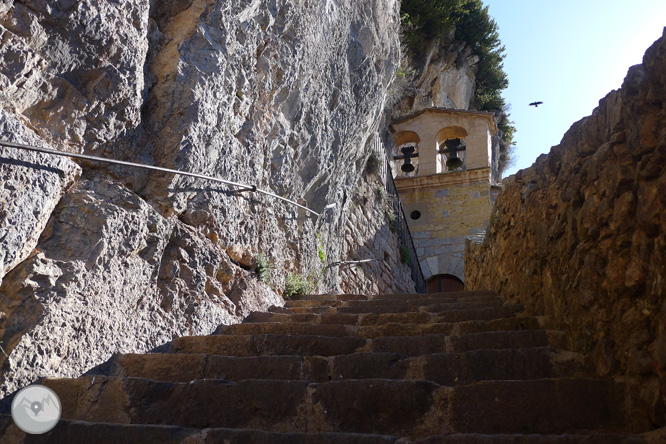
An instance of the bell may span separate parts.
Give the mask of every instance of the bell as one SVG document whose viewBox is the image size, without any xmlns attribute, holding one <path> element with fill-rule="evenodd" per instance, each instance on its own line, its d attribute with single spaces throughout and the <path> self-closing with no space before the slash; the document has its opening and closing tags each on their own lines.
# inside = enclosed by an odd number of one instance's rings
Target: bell
<svg viewBox="0 0 666 444">
<path fill-rule="evenodd" d="M 401 152 L 402 152 L 404 156 L 408 156 L 413 154 L 415 150 L 415 147 L 413 146 L 406 146 L 401 148 Z"/>
<path fill-rule="evenodd" d="M 446 165 L 449 170 L 453 170 L 461 167 L 463 164 L 462 160 L 458 157 L 457 152 L 463 141 L 459 138 L 449 139 L 445 141 L 446 150 L 442 150 L 447 153 L 447 158 Z"/>
<path fill-rule="evenodd" d="M 457 152 L 458 151 L 453 151 L 449 153 L 448 152 L 446 163 L 446 165 L 449 170 L 453 170 L 461 167 L 463 164 L 462 160 L 458 157 Z"/>
<path fill-rule="evenodd" d="M 400 149 L 404 157 L 405 156 L 403 164 L 401 167 L 401 170 L 406 173 L 410 173 L 414 171 L 415 167 L 411 161 L 411 156 L 414 154 L 415 148 L 414 146 L 406 146 Z"/>
</svg>

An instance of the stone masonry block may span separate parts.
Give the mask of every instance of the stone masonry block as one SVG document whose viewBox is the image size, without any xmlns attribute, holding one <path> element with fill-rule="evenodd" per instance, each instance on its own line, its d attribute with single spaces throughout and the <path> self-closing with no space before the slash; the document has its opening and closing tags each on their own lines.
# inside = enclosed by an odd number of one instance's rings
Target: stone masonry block
<svg viewBox="0 0 666 444">
<path fill-rule="evenodd" d="M 420 263 L 421 269 L 425 279 L 428 279 L 433 276 L 427 261 L 425 259 L 420 261 Z"/>
<path fill-rule="evenodd" d="M 429 257 L 425 260 L 428 264 L 431 274 L 431 275 L 435 275 L 440 274 L 439 269 L 438 258 L 436 257 Z"/>
</svg>

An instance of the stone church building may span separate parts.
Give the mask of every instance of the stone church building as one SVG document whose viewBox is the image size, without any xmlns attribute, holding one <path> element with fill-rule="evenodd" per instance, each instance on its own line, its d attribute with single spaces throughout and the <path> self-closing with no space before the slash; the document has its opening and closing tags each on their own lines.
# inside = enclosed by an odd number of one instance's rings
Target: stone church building
<svg viewBox="0 0 666 444">
<path fill-rule="evenodd" d="M 430 108 L 422 110 L 393 123 L 390 128 L 393 135 L 395 150 L 393 157 L 395 183 L 401 199 L 423 274 L 428 283 L 428 292 L 454 291 L 464 288 L 464 256 L 465 240 L 468 236 L 486 232 L 494 198 L 499 191 L 499 175 L 494 144 L 498 132 L 493 113 L 439 108 Z"/>
</svg>

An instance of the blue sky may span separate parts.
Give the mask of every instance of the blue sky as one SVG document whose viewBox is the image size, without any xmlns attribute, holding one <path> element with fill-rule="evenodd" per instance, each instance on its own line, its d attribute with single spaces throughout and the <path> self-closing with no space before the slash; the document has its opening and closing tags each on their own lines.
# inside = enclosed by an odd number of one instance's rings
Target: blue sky
<svg viewBox="0 0 666 444">
<path fill-rule="evenodd" d="M 511 117 L 517 129 L 515 137 L 517 158 L 514 166 L 505 171 L 505 177 L 531 165 L 540 154 L 549 152 L 551 146 L 558 144 L 566 131 L 573 123 L 590 114 L 601 99 L 611 91 L 620 87 L 629 67 L 640 63 L 647 48 L 662 35 L 666 22 L 666 0 L 576 0 L 482 0 L 499 26 L 502 43 L 506 46 L 506 57 L 504 65 L 510 84 L 503 95 L 511 107 Z M 529 103 L 537 100 L 545 102 L 539 108 L 529 107 Z"/>
</svg>

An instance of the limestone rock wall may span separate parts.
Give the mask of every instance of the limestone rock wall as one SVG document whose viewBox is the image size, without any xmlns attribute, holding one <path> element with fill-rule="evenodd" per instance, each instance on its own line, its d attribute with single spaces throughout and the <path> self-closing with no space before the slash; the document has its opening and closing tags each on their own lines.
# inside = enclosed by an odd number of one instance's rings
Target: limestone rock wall
<svg viewBox="0 0 666 444">
<path fill-rule="evenodd" d="M 435 107 L 468 110 L 473 96 L 476 78 L 475 67 L 479 60 L 478 56 L 471 55 L 472 49 L 465 46 L 464 42 L 452 41 L 453 36 L 449 36 L 449 40 L 431 46 L 427 52 L 421 66 L 413 73 L 407 73 L 412 79 L 405 78 L 402 82 L 403 86 L 403 96 L 393 110 L 393 117 L 395 118 L 428 108 Z"/>
<path fill-rule="evenodd" d="M 248 311 L 282 303 L 281 290 L 286 271 L 307 273 L 318 267 L 318 233 L 330 262 L 345 258 L 347 247 L 343 228 L 349 218 L 349 202 L 369 154 L 367 141 L 375 134 L 399 59 L 399 3 L 393 0 L 319 0 L 308 2 L 277 0 L 60 1 L 6 0 L 0 5 L 0 131 L 3 139 L 191 171 L 250 184 L 299 201 L 322 214 L 311 217 L 273 199 L 190 178 L 53 158 L 0 149 L 0 339 L 7 356 L 1 354 L 2 396 L 42 376 L 74 376 L 106 360 L 113 352 L 141 352 L 181 335 L 210 333 L 221 323 L 239 322 Z M 275 278 L 272 288 L 258 280 L 254 269 L 259 252 L 271 259 Z M 319 290 L 340 288 L 340 271 L 328 268 Z"/>
<path fill-rule="evenodd" d="M 485 240 L 480 244 L 468 244 L 466 255 L 466 276 L 469 289 L 489 288 L 497 290 L 505 299 L 525 304 L 531 312 L 548 315 L 557 328 L 568 332 L 571 348 L 588 353 L 599 375 L 626 374 L 642 378 L 640 397 L 649 408 L 653 424 L 663 426 L 666 421 L 666 30 L 665 35 L 647 51 L 642 64 L 631 68 L 621 88 L 602 99 L 592 115 L 574 124 L 550 154 L 541 156 L 534 165 L 505 180 L 504 189 L 498 197 Z"/>
</svg>

